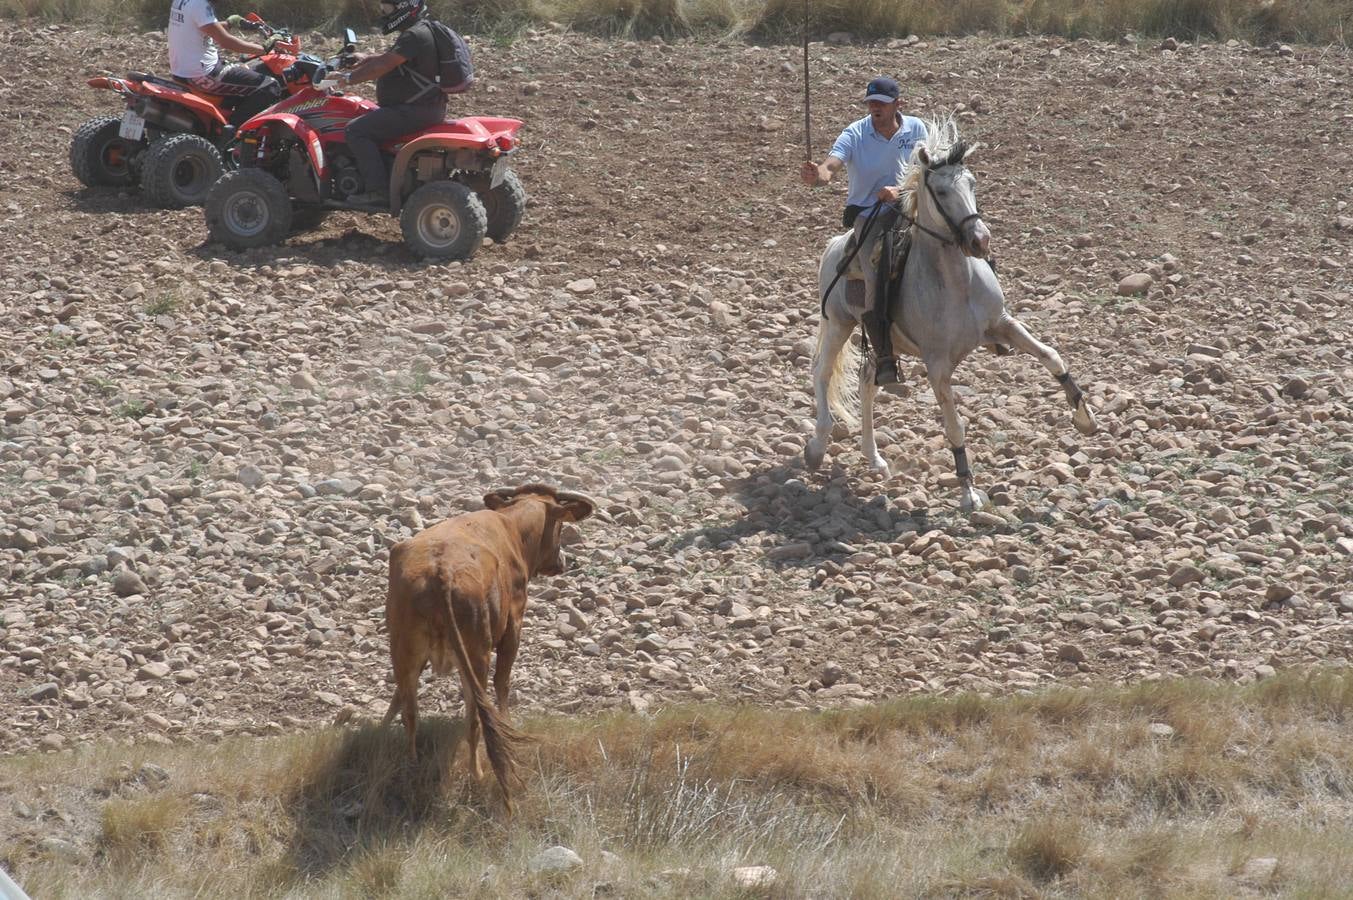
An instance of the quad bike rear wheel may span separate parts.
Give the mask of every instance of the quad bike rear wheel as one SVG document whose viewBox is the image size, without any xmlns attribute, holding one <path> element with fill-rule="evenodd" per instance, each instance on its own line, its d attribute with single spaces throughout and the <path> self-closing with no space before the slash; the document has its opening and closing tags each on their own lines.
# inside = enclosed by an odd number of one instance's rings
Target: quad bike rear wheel
<svg viewBox="0 0 1353 900">
<path fill-rule="evenodd" d="M 175 133 L 162 138 L 152 144 L 142 166 L 141 184 L 146 200 L 153 206 L 172 209 L 200 205 L 204 202 L 211 187 L 223 173 L 223 164 L 220 152 L 210 141 L 200 135 L 189 133 Z"/>
<path fill-rule="evenodd" d="M 210 238 L 232 249 L 241 250 L 277 244 L 285 240 L 292 226 L 292 203 L 283 184 L 266 171 L 258 168 L 245 168 L 226 173 L 209 190 L 205 205 L 205 215 Z"/>
<path fill-rule="evenodd" d="M 483 243 L 487 228 L 487 214 L 478 196 L 467 185 L 453 181 L 434 181 L 419 187 L 405 202 L 400 218 L 401 229 L 406 242 L 416 255 L 427 258 L 453 260 L 469 260 Z"/>
<path fill-rule="evenodd" d="M 527 198 L 526 192 L 515 172 L 509 170 L 498 187 L 492 188 L 489 174 L 478 174 L 466 179 L 466 184 L 473 189 L 485 208 L 487 219 L 486 235 L 497 243 L 504 243 L 520 224 L 524 215 Z"/>
<path fill-rule="evenodd" d="M 119 135 L 121 116 L 100 116 L 87 121 L 74 132 L 70 149 L 70 160 L 72 171 L 80 182 L 87 186 L 127 186 L 136 183 L 136 173 L 132 165 L 132 158 L 144 148 L 144 142 L 126 140 Z"/>
</svg>

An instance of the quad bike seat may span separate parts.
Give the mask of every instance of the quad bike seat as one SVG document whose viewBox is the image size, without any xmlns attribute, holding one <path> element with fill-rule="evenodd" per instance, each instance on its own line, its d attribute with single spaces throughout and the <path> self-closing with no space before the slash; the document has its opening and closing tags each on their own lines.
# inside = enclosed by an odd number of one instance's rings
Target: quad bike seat
<svg viewBox="0 0 1353 900">
<path fill-rule="evenodd" d="M 129 72 L 127 76 L 129 80 L 137 82 L 147 82 L 165 88 L 181 91 L 188 91 L 189 87 L 185 83 L 175 80 L 162 78 L 149 73 L 137 72 Z"/>
</svg>

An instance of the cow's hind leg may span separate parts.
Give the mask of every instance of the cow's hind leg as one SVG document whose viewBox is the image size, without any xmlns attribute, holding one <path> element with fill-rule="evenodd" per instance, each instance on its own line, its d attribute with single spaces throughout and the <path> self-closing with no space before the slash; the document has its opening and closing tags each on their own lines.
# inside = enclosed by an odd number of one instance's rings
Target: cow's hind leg
<svg viewBox="0 0 1353 900">
<path fill-rule="evenodd" d="M 473 673 L 462 673 L 462 692 L 465 696 L 466 712 L 468 762 L 472 775 L 477 779 L 482 778 L 484 771 L 481 752 L 481 725 L 479 711 L 474 699 L 474 694 L 464 682 L 465 678 L 473 676 L 481 686 L 487 685 L 489 662 L 489 656 L 487 652 L 481 655 L 471 652 L 470 663 L 473 667 Z"/>
<path fill-rule="evenodd" d="M 974 487 L 965 448 L 965 426 L 957 410 L 951 383 L 952 369 L 947 366 L 932 365 L 928 363 L 927 370 L 933 393 L 940 406 L 946 436 L 955 460 L 956 471 L 960 481 L 960 508 L 965 514 L 977 511 L 989 504 L 986 494 Z"/>
<path fill-rule="evenodd" d="M 1087 435 L 1097 432 L 1097 424 L 1094 413 L 1083 392 L 1074 379 L 1056 350 L 1034 338 L 1022 323 L 1010 316 L 989 331 L 991 335 L 1017 349 L 1036 356 L 1056 378 L 1063 388 L 1067 400 L 1073 411 L 1073 423 L 1077 430 Z"/>
<path fill-rule="evenodd" d="M 407 739 L 410 758 L 416 760 L 417 699 L 419 679 L 427 661 L 421 654 L 413 654 L 412 648 L 404 647 L 392 643 L 392 653 L 396 683 L 396 690 L 383 721 L 388 726 L 398 708 L 401 712 Z"/>
<path fill-rule="evenodd" d="M 499 714 L 505 718 L 508 710 L 511 672 L 518 651 L 520 636 L 520 626 L 509 624 L 496 649 L 494 684 Z"/>
</svg>

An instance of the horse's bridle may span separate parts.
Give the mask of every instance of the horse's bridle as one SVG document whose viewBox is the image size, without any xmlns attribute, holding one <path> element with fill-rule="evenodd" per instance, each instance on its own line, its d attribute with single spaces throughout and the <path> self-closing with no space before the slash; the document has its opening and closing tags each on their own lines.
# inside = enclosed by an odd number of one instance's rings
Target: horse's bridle
<svg viewBox="0 0 1353 900">
<path fill-rule="evenodd" d="M 911 224 L 948 246 L 962 246 L 964 239 L 962 229 L 969 222 L 982 216 L 980 207 L 973 213 L 966 216 L 956 224 L 937 196 L 929 183 L 928 176 L 929 169 L 923 169 L 922 174 L 922 181 L 934 205 L 949 228 L 953 236 L 952 240 L 922 224 L 919 220 L 919 215 L 911 220 Z"/>
</svg>

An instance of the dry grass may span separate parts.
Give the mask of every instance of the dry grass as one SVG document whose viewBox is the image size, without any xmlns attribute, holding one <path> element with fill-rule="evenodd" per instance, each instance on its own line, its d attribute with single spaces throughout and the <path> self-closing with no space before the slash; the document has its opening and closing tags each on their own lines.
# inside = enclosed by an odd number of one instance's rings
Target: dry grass
<svg viewBox="0 0 1353 900">
<path fill-rule="evenodd" d="M 834 31 L 849 31 L 866 40 L 913 34 L 1052 34 L 1113 40 L 1128 33 L 1182 38 L 1242 39 L 1260 43 L 1278 40 L 1347 45 L 1347 30 L 1353 27 L 1353 8 L 1347 0 L 949 0 L 813 0 L 805 6 L 804 0 L 455 0 L 432 0 L 432 6 L 445 21 L 464 29 L 507 36 L 531 25 L 557 21 L 575 29 L 620 36 L 712 34 L 798 41 L 805 26 L 818 38 Z M 166 14 L 163 0 L 135 0 L 130 4 L 109 0 L 0 0 L 0 17 L 121 23 L 133 20 L 144 26 L 162 26 Z M 370 25 L 372 5 L 361 0 L 259 0 L 250 6 L 268 19 L 295 28 Z"/>
<path fill-rule="evenodd" d="M 420 763 L 408 763 L 399 732 L 372 726 L 178 748 L 95 747 L 69 754 L 0 760 L 0 788 L 31 808 L 63 808 L 72 824 L 22 822 L 0 806 L 0 861 L 42 898 L 114 896 L 591 896 L 601 882 L 620 895 L 739 897 L 726 872 L 734 865 L 771 864 L 782 874 L 775 896 L 1053 897 L 1058 896 L 1228 897 L 1258 889 L 1296 896 L 1338 896 L 1346 887 L 1346 861 L 1353 852 L 1353 673 L 1326 672 L 1281 678 L 1246 688 L 1196 681 L 1165 681 L 1129 689 L 1059 690 L 1027 696 L 903 700 L 851 711 L 797 713 L 704 706 L 669 709 L 652 718 L 616 714 L 583 719 L 543 718 L 524 723 L 536 740 L 515 819 L 505 821 L 494 785 L 465 776 L 460 722 L 431 718 L 419 732 Z M 527 859 L 554 842 L 570 846 L 588 862 L 585 870 L 556 885 L 529 874 Z M 83 862 L 39 848 L 53 833 L 81 847 Z M 1274 856 L 1281 864 L 1258 885 L 1247 862 Z M 149 762 L 169 772 L 169 782 L 139 777 Z M 602 863 L 603 849 L 619 855 L 620 863 Z"/>
</svg>

